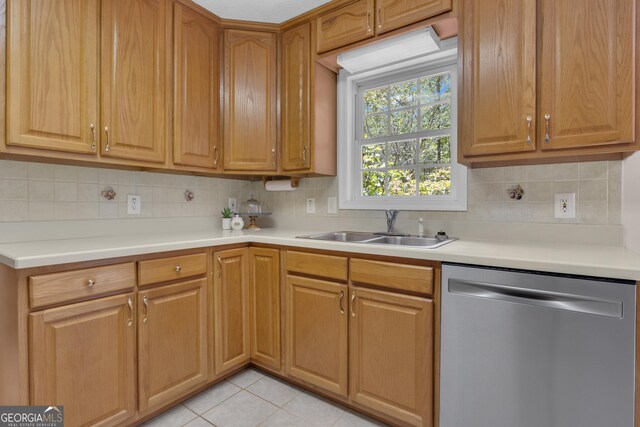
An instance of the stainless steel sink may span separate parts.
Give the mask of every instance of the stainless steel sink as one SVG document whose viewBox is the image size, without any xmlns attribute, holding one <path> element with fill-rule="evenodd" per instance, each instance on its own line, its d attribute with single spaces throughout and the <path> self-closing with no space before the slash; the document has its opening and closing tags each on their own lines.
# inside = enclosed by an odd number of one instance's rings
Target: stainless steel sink
<svg viewBox="0 0 640 427">
<path fill-rule="evenodd" d="M 298 238 L 302 238 L 316 240 L 334 241 L 347 242 L 366 242 L 369 240 L 378 238 L 380 237 L 372 233 L 359 232 L 341 231 L 333 232 L 313 235 L 305 236 L 298 236 Z"/>
<path fill-rule="evenodd" d="M 431 249 L 440 247 L 457 239 L 451 238 L 445 240 L 441 240 L 430 237 L 410 236 L 406 235 L 400 236 L 384 235 L 362 232 L 339 231 L 305 236 L 298 236 L 298 238 L 317 240 L 370 244 L 391 245 L 399 246 L 418 247 Z"/>
</svg>

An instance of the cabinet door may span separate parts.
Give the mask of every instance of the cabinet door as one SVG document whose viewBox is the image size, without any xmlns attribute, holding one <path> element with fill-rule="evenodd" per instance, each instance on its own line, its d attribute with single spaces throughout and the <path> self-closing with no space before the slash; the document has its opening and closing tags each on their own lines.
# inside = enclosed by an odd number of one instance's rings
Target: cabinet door
<svg viewBox="0 0 640 427">
<path fill-rule="evenodd" d="M 105 156 L 149 162 L 161 163 L 165 161 L 166 148 L 168 140 L 168 125 L 171 55 L 171 2 L 167 0 L 111 0 L 102 2 L 101 96 L 102 136 L 101 154 Z"/>
<path fill-rule="evenodd" d="M 421 298 L 352 287 L 351 293 L 350 342 L 350 396 L 352 400 L 373 409 L 397 418 L 411 425 L 418 426 L 432 426 L 433 414 L 433 301 Z"/>
<path fill-rule="evenodd" d="M 638 3 L 633 0 L 542 0 L 541 4 L 542 16 L 542 43 L 541 47 L 539 132 L 542 149 L 586 147 L 633 142 L 635 135 L 634 129 L 635 107 L 635 58 L 637 51 L 635 44 L 635 9 Z"/>
<path fill-rule="evenodd" d="M 215 369 L 216 375 L 240 366 L 248 362 L 250 358 L 250 335 L 248 302 L 249 294 L 249 254 L 248 249 L 235 249 L 214 253 L 214 316 L 215 338 Z"/>
<path fill-rule="evenodd" d="M 160 407 L 171 402 L 188 391 L 206 382 L 208 371 L 207 348 L 208 344 L 206 279 L 165 286 L 138 293 L 139 320 L 138 325 L 138 365 L 139 387 L 139 409 L 143 411 Z"/>
<path fill-rule="evenodd" d="M 466 156 L 509 153 L 535 150 L 536 86 L 536 0 L 462 0 L 462 31 L 461 35 L 462 55 L 462 78 L 459 129 L 460 133 L 461 155 Z"/>
<path fill-rule="evenodd" d="M 317 18 L 316 22 L 317 40 L 317 52 L 321 53 L 348 45 L 374 36 L 374 0 L 360 0 L 349 5 L 330 12 Z"/>
<path fill-rule="evenodd" d="M 348 318 L 346 313 L 347 301 L 347 286 L 336 283 L 288 275 L 286 282 L 287 295 L 286 352 L 286 371 L 289 375 L 339 395 L 347 397 L 348 341 Z"/>
<path fill-rule="evenodd" d="M 311 152 L 309 146 L 312 142 L 311 138 L 310 123 L 311 69 L 312 65 L 311 58 L 310 25 L 308 23 L 282 33 L 282 77 L 281 118 L 282 146 L 281 153 L 283 170 L 302 170 L 309 169 Z"/>
<path fill-rule="evenodd" d="M 215 23 L 203 15 L 180 3 L 174 3 L 174 119 L 173 160 L 175 164 L 216 169 L 218 164 L 218 125 L 219 95 L 218 29 Z"/>
<path fill-rule="evenodd" d="M 78 153 L 95 153 L 98 141 L 98 90 L 97 75 L 98 53 L 98 0 L 9 0 L 8 5 L 7 32 L 9 41 L 7 55 L 7 144 L 18 146 Z"/>
<path fill-rule="evenodd" d="M 125 424 L 126 420 L 134 415 L 136 410 L 135 393 L 136 382 L 135 371 L 136 355 L 134 303 L 134 294 L 126 294 L 47 310 L 31 314 L 30 323 L 31 405 L 65 405 L 65 423 L 70 426 L 87 426 L 91 425 L 112 426 Z"/>
<path fill-rule="evenodd" d="M 280 251 L 276 249 L 261 248 L 253 247 L 250 251 L 250 281 L 251 343 L 251 358 L 258 364 L 277 371 L 281 370 L 281 324 L 280 319 L 281 313 L 280 306 Z"/>
<path fill-rule="evenodd" d="M 276 51 L 277 44 L 276 35 L 272 33 L 237 30 L 226 30 L 224 37 L 224 168 L 228 170 L 267 171 L 275 171 L 277 166 L 276 137 L 277 119 L 276 115 L 277 87 Z"/>
<path fill-rule="evenodd" d="M 452 0 L 376 0 L 376 33 L 380 34 L 432 17 L 451 10 L 452 6 Z"/>
</svg>

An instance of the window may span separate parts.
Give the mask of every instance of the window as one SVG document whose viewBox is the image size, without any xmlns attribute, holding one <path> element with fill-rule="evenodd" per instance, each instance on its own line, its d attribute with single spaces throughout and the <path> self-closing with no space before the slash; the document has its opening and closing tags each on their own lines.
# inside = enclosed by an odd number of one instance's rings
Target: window
<svg viewBox="0 0 640 427">
<path fill-rule="evenodd" d="M 340 139 L 340 207 L 344 209 L 379 209 L 396 208 L 418 210 L 466 210 L 466 168 L 456 163 L 457 144 L 457 84 L 455 50 L 450 50 L 436 60 L 415 60 L 409 65 L 393 66 L 386 70 L 381 69 L 353 75 L 341 70 L 339 90 L 341 108 L 339 125 Z"/>
</svg>

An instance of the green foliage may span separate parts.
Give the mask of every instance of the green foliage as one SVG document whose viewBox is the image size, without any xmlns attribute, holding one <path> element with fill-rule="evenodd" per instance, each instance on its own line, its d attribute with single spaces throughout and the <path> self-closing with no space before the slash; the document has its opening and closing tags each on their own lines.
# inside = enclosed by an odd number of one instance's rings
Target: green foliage
<svg viewBox="0 0 640 427">
<path fill-rule="evenodd" d="M 362 161 L 363 169 L 380 168 L 385 167 L 385 143 L 380 144 L 366 145 L 362 146 Z"/>
<path fill-rule="evenodd" d="M 420 189 L 420 195 L 434 196 L 437 195 L 448 195 L 451 191 L 451 167 L 438 167 L 436 168 L 426 169 L 421 172 Z"/>
<path fill-rule="evenodd" d="M 450 109 L 451 107 L 449 103 L 440 104 L 424 107 L 421 110 L 421 126 L 423 130 L 434 130 L 447 128 L 451 128 L 450 117 Z"/>
<path fill-rule="evenodd" d="M 385 114 L 374 115 L 365 117 L 364 122 L 364 139 L 374 138 L 388 135 L 388 116 Z"/>
<path fill-rule="evenodd" d="M 450 136 L 441 136 L 443 137 L 423 138 L 420 141 L 420 158 L 419 160 L 421 164 L 436 164 L 449 163 L 451 162 L 450 141 Z"/>
<path fill-rule="evenodd" d="M 386 86 L 385 88 L 375 89 L 364 92 L 364 114 L 370 114 L 384 112 L 388 110 L 388 98 L 389 90 Z"/>
<path fill-rule="evenodd" d="M 220 212 L 223 218 L 232 218 L 233 214 L 233 213 L 230 208 L 226 207 Z"/>
<path fill-rule="evenodd" d="M 385 193 L 385 173 L 380 171 L 364 171 L 363 174 L 363 196 L 383 196 Z"/>
</svg>

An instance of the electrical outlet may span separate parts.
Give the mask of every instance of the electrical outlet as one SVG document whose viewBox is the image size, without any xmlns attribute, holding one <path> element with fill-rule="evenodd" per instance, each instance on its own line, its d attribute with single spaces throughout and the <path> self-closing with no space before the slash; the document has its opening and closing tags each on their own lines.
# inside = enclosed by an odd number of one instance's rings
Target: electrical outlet
<svg viewBox="0 0 640 427">
<path fill-rule="evenodd" d="M 306 201 L 306 213 L 309 214 L 315 214 L 315 198 L 307 198 Z"/>
<path fill-rule="evenodd" d="M 229 197 L 228 200 L 228 207 L 232 212 L 237 213 L 237 203 L 236 198 Z"/>
<path fill-rule="evenodd" d="M 127 212 L 127 214 L 132 215 L 140 215 L 141 213 L 142 201 L 142 197 L 139 195 L 128 195 Z"/>
<path fill-rule="evenodd" d="M 561 193 L 559 194 L 555 194 L 555 218 L 564 219 L 576 218 L 576 208 L 575 193 Z"/>
<path fill-rule="evenodd" d="M 327 200 L 327 212 L 330 214 L 337 214 L 337 198 L 335 197 L 328 197 Z"/>
</svg>

